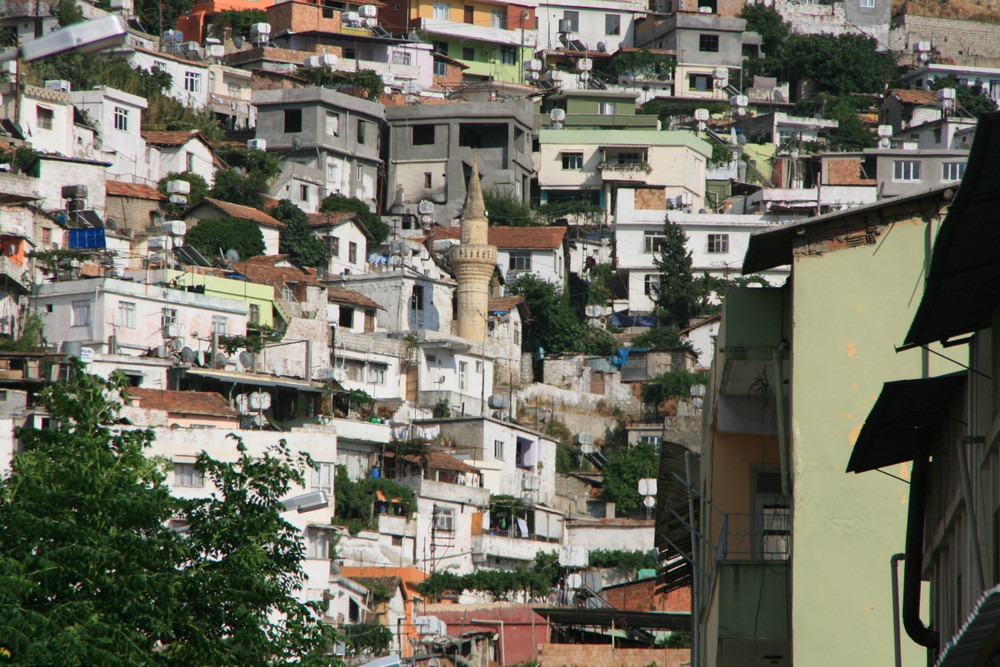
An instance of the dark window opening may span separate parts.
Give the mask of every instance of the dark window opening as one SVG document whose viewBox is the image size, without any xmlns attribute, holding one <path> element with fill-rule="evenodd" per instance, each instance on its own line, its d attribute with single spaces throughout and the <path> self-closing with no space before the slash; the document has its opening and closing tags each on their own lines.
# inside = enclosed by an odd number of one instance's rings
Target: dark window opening
<svg viewBox="0 0 1000 667">
<path fill-rule="evenodd" d="M 463 47 L 462 52 L 462 60 L 475 60 L 475 49 L 472 47 Z"/>
<path fill-rule="evenodd" d="M 412 127 L 412 145 L 431 145 L 435 143 L 435 125 L 418 125 Z"/>
<path fill-rule="evenodd" d="M 714 34 L 699 34 L 699 51 L 704 52 L 719 52 L 719 36 Z"/>
<path fill-rule="evenodd" d="M 284 113 L 284 133 L 297 133 L 302 131 L 302 109 L 287 109 Z"/>
<path fill-rule="evenodd" d="M 338 323 L 340 327 L 353 328 L 354 316 L 354 308 L 348 307 L 342 305 L 339 309 L 339 318 Z"/>
<path fill-rule="evenodd" d="M 506 147 L 508 133 L 506 124 L 492 124 L 469 123 L 460 125 L 459 136 L 459 145 L 463 147 L 480 148 L 499 148 Z"/>
</svg>

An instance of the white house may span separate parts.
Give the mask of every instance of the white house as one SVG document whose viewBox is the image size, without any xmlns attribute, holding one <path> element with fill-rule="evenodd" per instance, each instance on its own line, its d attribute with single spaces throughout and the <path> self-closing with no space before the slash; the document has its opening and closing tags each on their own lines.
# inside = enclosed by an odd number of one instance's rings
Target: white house
<svg viewBox="0 0 1000 667">
<path fill-rule="evenodd" d="M 74 155 L 73 139 L 74 117 L 74 109 L 68 91 L 48 89 L 24 85 L 19 103 L 19 112 L 16 119 L 23 129 L 34 150 L 41 152 L 70 156 Z M 4 99 L 8 119 L 14 116 L 13 109 L 8 108 L 13 104 L 13 96 Z"/>
<path fill-rule="evenodd" d="M 250 221 L 257 225 L 262 235 L 265 247 L 265 256 L 276 256 L 279 251 L 281 230 L 285 228 L 285 224 L 264 212 L 251 207 L 222 201 L 210 197 L 206 197 L 184 212 L 182 217 L 187 223 L 190 229 L 197 225 L 200 220 L 211 218 L 232 218 Z"/>
<path fill-rule="evenodd" d="M 201 109 L 207 108 L 210 98 L 209 67 L 207 63 L 187 60 L 176 56 L 150 50 L 135 46 L 133 51 L 125 56 L 133 68 L 149 71 L 160 69 L 171 76 L 171 86 L 165 93 L 181 102 L 186 106 Z"/>
<path fill-rule="evenodd" d="M 372 236 L 360 222 L 356 213 L 346 212 L 333 212 L 331 213 L 312 213 L 308 215 L 309 223 L 313 231 L 325 245 L 327 252 L 327 274 L 331 276 L 364 273 L 368 266 L 368 245 Z"/>
<path fill-rule="evenodd" d="M 199 130 L 182 130 L 180 131 L 143 131 L 142 136 L 146 143 L 149 156 L 148 161 L 151 166 L 151 177 L 157 182 L 168 174 L 190 172 L 201 176 L 209 186 L 213 185 L 217 163 L 211 146 Z"/>
<path fill-rule="evenodd" d="M 515 280 L 522 275 L 531 275 L 562 287 L 566 278 L 565 227 L 509 227 L 491 226 L 488 231 L 488 242 L 497 248 L 497 263 L 508 282 Z M 429 231 L 427 238 L 435 252 L 445 253 L 448 247 L 459 241 L 460 227 L 436 227 Z"/>
<path fill-rule="evenodd" d="M 103 86 L 90 91 L 75 91 L 70 93 L 70 98 L 75 106 L 89 116 L 100 136 L 105 159 L 112 163 L 108 175 L 116 180 L 132 182 L 149 182 L 153 180 L 147 159 L 145 142 L 140 133 L 142 113 L 149 105 L 144 98 L 111 88 Z"/>
<path fill-rule="evenodd" d="M 536 14 L 538 21 L 538 45 L 540 49 L 551 49 L 568 48 L 559 37 L 580 42 L 587 50 L 613 53 L 622 46 L 634 46 L 634 23 L 637 16 L 645 14 L 648 8 L 647 4 L 633 0 L 543 0 L 537 7 Z M 568 21 L 569 34 L 560 33 L 560 21 Z"/>
</svg>

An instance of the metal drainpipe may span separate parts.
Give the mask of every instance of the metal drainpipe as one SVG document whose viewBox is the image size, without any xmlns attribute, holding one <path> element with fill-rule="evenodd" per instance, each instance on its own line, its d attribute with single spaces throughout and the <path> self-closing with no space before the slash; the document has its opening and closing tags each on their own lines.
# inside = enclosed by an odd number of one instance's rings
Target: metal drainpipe
<svg viewBox="0 0 1000 667">
<path fill-rule="evenodd" d="M 918 452 L 914 458 L 911 478 L 905 546 L 905 554 L 902 617 L 903 626 L 909 637 L 918 644 L 930 649 L 936 649 L 939 644 L 939 633 L 924 624 L 920 618 L 921 576 L 923 556 L 924 523 L 928 475 L 929 455 L 925 452 Z"/>
<path fill-rule="evenodd" d="M 771 351 L 776 376 L 775 380 L 776 408 L 779 448 L 781 483 L 782 493 L 786 499 L 791 500 L 789 477 L 788 450 L 785 408 L 785 399 L 783 383 L 783 353 L 789 346 L 788 341 L 783 341 Z"/>
<path fill-rule="evenodd" d="M 892 604 L 894 643 L 894 647 L 895 667 L 902 667 L 901 643 L 899 586 L 898 563 L 905 559 L 905 554 L 897 553 L 890 558 L 891 570 L 892 594 Z"/>
</svg>

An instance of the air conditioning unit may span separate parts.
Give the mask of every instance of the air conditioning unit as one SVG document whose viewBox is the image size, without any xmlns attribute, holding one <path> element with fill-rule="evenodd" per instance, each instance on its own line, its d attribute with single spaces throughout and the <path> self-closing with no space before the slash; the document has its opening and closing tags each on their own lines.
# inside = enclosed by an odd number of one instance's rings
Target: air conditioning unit
<svg viewBox="0 0 1000 667">
<path fill-rule="evenodd" d="M 537 478 L 533 476 L 524 476 L 522 479 L 522 489 L 526 491 L 533 491 L 538 490 L 539 486 L 539 482 Z"/>
<path fill-rule="evenodd" d="M 71 92 L 72 87 L 70 82 L 65 80 L 48 80 L 44 82 L 44 89 L 66 92 Z"/>
<path fill-rule="evenodd" d="M 308 57 L 304 62 L 305 67 L 318 68 L 325 67 L 334 68 L 338 62 L 338 57 L 334 54 L 322 54 Z"/>
<path fill-rule="evenodd" d="M 70 185 L 61 187 L 61 199 L 83 199 L 87 198 L 88 192 L 86 185 Z"/>
<path fill-rule="evenodd" d="M 225 56 L 225 49 L 224 45 L 220 44 L 211 44 L 205 46 L 205 53 L 206 57 L 213 58 L 221 58 Z"/>
<path fill-rule="evenodd" d="M 178 179 L 176 180 L 172 180 L 167 183 L 167 194 L 179 194 L 188 195 L 191 191 L 191 184 L 187 181 Z"/>
<path fill-rule="evenodd" d="M 266 151 L 266 139 L 251 139 L 247 141 L 246 146 L 248 150 L 253 150 Z"/>
<path fill-rule="evenodd" d="M 271 31 L 271 24 L 264 22 L 260 23 L 255 23 L 250 26 L 250 33 L 253 37 L 253 35 L 270 35 Z"/>
<path fill-rule="evenodd" d="M 713 12 L 712 8 L 709 6 L 702 6 L 698 7 L 698 13 L 708 14 L 712 14 Z"/>
<path fill-rule="evenodd" d="M 154 236 L 147 239 L 147 245 L 148 249 L 153 250 L 161 250 L 167 247 L 169 240 L 167 237 L 159 236 Z"/>
<path fill-rule="evenodd" d="M 376 27 L 378 24 L 377 18 L 367 17 L 361 17 L 361 24 L 363 27 L 371 29 Z"/>
<path fill-rule="evenodd" d="M 593 68 L 593 60 L 589 58 L 582 58 L 577 61 L 576 66 L 577 71 L 582 72 L 590 72 Z"/>
<path fill-rule="evenodd" d="M 574 444 L 581 445 L 592 445 L 594 442 L 594 435 L 590 433 L 578 433 L 573 436 Z"/>
<path fill-rule="evenodd" d="M 423 91 L 422 85 L 420 83 L 413 81 L 409 81 L 404 84 L 403 91 L 405 94 L 412 95 L 420 95 Z"/>
<path fill-rule="evenodd" d="M 730 97 L 730 104 L 733 106 L 742 108 L 748 106 L 749 101 L 748 96 L 744 95 L 735 95 Z"/>
<path fill-rule="evenodd" d="M 359 13 L 361 17 L 372 18 L 377 18 L 377 7 L 374 5 L 362 5 L 359 9 Z"/>
<path fill-rule="evenodd" d="M 343 14 L 343 19 L 346 23 L 355 24 L 360 23 L 360 16 L 359 12 L 355 11 L 349 11 L 344 13 Z"/>
<path fill-rule="evenodd" d="M 541 60 L 537 59 L 532 59 L 524 62 L 524 70 L 531 72 L 540 72 L 543 68 L 543 64 Z"/>
<path fill-rule="evenodd" d="M 172 194 L 168 196 L 168 202 L 173 205 L 182 206 L 186 205 L 188 202 L 188 198 L 186 195 L 178 194 Z"/>
<path fill-rule="evenodd" d="M 181 237 L 185 235 L 187 230 L 185 221 L 179 220 L 170 220 L 163 223 L 162 228 L 163 233 L 168 235 Z"/>
<path fill-rule="evenodd" d="M 429 215 L 434 213 L 434 206 L 433 202 L 426 200 L 421 200 L 418 205 L 418 212 L 423 215 Z"/>
<path fill-rule="evenodd" d="M 728 68 L 724 67 L 715 67 L 713 75 L 715 79 L 724 80 L 728 80 L 729 76 Z"/>
</svg>

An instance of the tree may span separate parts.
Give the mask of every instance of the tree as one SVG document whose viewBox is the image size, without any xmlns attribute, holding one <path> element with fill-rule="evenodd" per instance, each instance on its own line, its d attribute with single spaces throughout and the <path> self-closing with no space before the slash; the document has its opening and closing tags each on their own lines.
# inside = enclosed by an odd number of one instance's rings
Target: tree
<svg viewBox="0 0 1000 667">
<path fill-rule="evenodd" d="M 705 382 L 705 377 L 700 374 L 695 374 L 680 370 L 678 371 L 667 371 L 652 378 L 642 387 L 642 400 L 645 405 L 655 407 L 670 399 L 685 398 L 689 397 L 691 386 Z"/>
<path fill-rule="evenodd" d="M 662 239 L 658 240 L 654 259 L 654 263 L 659 272 L 659 282 L 654 291 L 654 299 L 656 314 L 665 322 L 674 327 L 684 327 L 690 318 L 696 315 L 703 296 L 699 284 L 693 279 L 691 253 L 686 247 L 687 238 L 682 228 L 669 220 L 669 216 L 665 220 Z"/>
<path fill-rule="evenodd" d="M 952 88 L 956 90 L 956 99 L 958 106 L 977 118 L 987 113 L 991 113 L 997 110 L 997 105 L 991 97 L 988 90 L 979 82 L 974 85 L 959 83 L 955 75 L 950 74 L 943 77 L 935 78 L 929 82 L 929 88 L 936 91 L 945 88 Z"/>
<path fill-rule="evenodd" d="M 650 329 L 632 339 L 632 348 L 670 349 L 689 346 L 686 341 L 680 337 L 678 330 L 674 327 L 668 326 L 659 326 Z"/>
<path fill-rule="evenodd" d="M 210 26 L 211 31 L 214 36 L 221 39 L 226 29 L 230 29 L 234 35 L 248 36 L 250 25 L 267 22 L 267 12 L 259 9 L 249 9 L 247 10 L 227 10 L 217 13 L 212 19 Z"/>
<path fill-rule="evenodd" d="M 190 12 L 196 0 L 135 0 L 135 13 L 144 30 L 148 33 L 159 34 L 176 26 L 179 17 Z"/>
<path fill-rule="evenodd" d="M 272 216 L 285 224 L 286 228 L 281 231 L 280 240 L 280 252 L 289 254 L 291 260 L 305 267 L 318 267 L 324 265 L 326 261 L 326 250 L 323 244 L 316 236 L 310 227 L 307 215 L 295 204 L 287 200 L 282 200 L 271 212 Z"/>
<path fill-rule="evenodd" d="M 235 146 L 223 146 L 216 150 L 216 155 L 229 165 L 230 169 L 217 171 L 215 178 L 215 183 L 210 196 L 224 201 L 256 208 L 261 208 L 270 183 L 281 171 L 280 161 L 274 154 L 258 150 L 251 150 Z"/>
<path fill-rule="evenodd" d="M 391 228 L 377 215 L 371 212 L 367 204 L 356 198 L 334 193 L 326 197 L 321 203 L 320 212 L 350 212 L 357 213 L 362 224 L 372 237 L 370 248 L 379 246 L 388 238 Z"/>
<path fill-rule="evenodd" d="M 780 52 L 783 45 L 791 33 L 791 25 L 783 19 L 780 13 L 771 6 L 754 3 L 747 3 L 742 9 L 740 17 L 746 20 L 745 31 L 757 33 L 761 38 L 761 47 L 765 56 L 777 56 Z"/>
<path fill-rule="evenodd" d="M 895 80 L 896 66 L 892 53 L 878 51 L 878 42 L 873 38 L 861 34 L 847 33 L 835 36 L 830 34 L 809 35 L 790 34 L 779 52 L 789 83 L 796 84 L 803 80 L 809 80 L 818 92 L 826 92 L 836 96 L 852 94 L 881 94 L 888 83 Z"/>
<path fill-rule="evenodd" d="M 566 294 L 555 285 L 532 275 L 523 275 L 509 286 L 510 294 L 524 296 L 529 312 L 533 315 L 532 332 L 538 346 L 551 353 L 572 352 L 586 354 L 610 354 L 616 348 L 616 341 L 608 332 L 582 323 L 570 304 Z"/>
<path fill-rule="evenodd" d="M 227 250 L 235 249 L 243 259 L 265 254 L 266 249 L 260 229 L 252 221 L 232 218 L 207 218 L 198 222 L 196 226 L 188 230 L 185 236 L 185 243 L 192 246 L 208 259 L 224 255 Z"/>
<path fill-rule="evenodd" d="M 488 217 L 490 226 L 535 226 L 539 224 L 535 219 L 531 207 L 525 203 L 508 190 L 490 189 L 484 193 L 484 202 Z"/>
<path fill-rule="evenodd" d="M 119 408 L 108 397 L 122 391 L 122 384 L 84 373 L 78 362 L 70 378 L 42 390 L 38 399 L 53 420 L 47 429 L 21 428 L 16 432 L 24 448 L 13 458 L 11 474 L 0 481 L 0 655 L 16 665 L 268 665 L 293 662 L 305 665 L 331 664 L 323 655 L 330 639 L 314 608 L 292 597 L 303 581 L 303 548 L 296 529 L 281 518 L 279 498 L 289 491 L 291 482 L 300 483 L 307 456 L 292 457 L 283 442 L 262 457 L 250 457 L 241 443 L 237 463 L 222 463 L 200 454 L 196 466 L 217 485 L 210 499 L 183 500 L 171 497 L 161 464 L 143 454 L 155 436 L 151 430 L 113 428 Z M 167 522 L 176 516 L 190 524 L 184 535 L 169 528 Z"/>
<path fill-rule="evenodd" d="M 631 447 L 620 447 L 608 456 L 603 471 L 604 488 L 603 495 L 604 499 L 615 503 L 616 516 L 628 517 L 640 508 L 641 501 L 638 491 L 638 483 L 640 479 L 658 477 L 659 457 L 653 445 L 649 443 L 639 443 Z"/>
<path fill-rule="evenodd" d="M 176 180 L 187 181 L 190 185 L 190 192 L 188 198 L 187 206 L 192 206 L 198 203 L 209 193 L 209 185 L 201 175 L 187 171 L 182 173 L 174 172 L 169 173 L 158 182 L 157 187 L 158 191 L 163 194 L 167 194 L 167 184 L 171 181 Z"/>
</svg>

